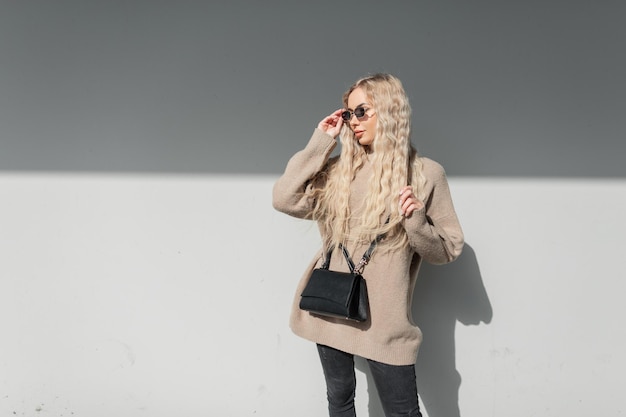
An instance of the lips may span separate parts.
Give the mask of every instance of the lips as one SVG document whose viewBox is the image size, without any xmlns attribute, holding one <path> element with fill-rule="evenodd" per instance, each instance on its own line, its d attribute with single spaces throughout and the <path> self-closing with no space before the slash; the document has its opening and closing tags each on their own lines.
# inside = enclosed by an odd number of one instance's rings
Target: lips
<svg viewBox="0 0 626 417">
<path fill-rule="evenodd" d="M 363 130 L 358 130 L 360 131 L 354 131 L 354 133 L 357 138 L 361 138 L 363 136 L 364 132 Z"/>
</svg>

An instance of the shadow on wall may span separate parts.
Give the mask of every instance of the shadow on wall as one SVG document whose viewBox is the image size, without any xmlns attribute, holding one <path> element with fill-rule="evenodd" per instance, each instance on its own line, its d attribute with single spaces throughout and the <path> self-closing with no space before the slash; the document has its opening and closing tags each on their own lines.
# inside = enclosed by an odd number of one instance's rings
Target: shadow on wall
<svg viewBox="0 0 626 417">
<path fill-rule="evenodd" d="M 419 394 L 429 417 L 461 417 L 458 402 L 458 394 L 462 378 L 456 368 L 455 353 L 455 329 L 457 321 L 465 325 L 476 325 L 481 322 L 490 323 L 493 315 L 491 304 L 484 286 L 474 250 L 467 243 L 462 254 L 454 263 L 441 266 L 434 266 L 426 263 L 422 265 L 414 292 L 412 314 L 415 322 L 423 332 L 424 336 L 416 364 L 416 369 Z M 369 417 L 385 417 L 366 361 L 357 358 L 356 367 L 366 375 L 369 393 Z"/>
</svg>

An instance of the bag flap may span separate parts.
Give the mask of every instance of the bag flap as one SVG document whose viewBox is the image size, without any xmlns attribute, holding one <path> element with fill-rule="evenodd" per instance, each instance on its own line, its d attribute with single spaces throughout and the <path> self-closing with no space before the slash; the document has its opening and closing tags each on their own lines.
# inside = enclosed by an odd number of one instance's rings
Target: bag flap
<svg viewBox="0 0 626 417">
<path fill-rule="evenodd" d="M 303 297 L 323 298 L 347 307 L 352 294 L 355 290 L 359 277 L 351 273 L 333 271 L 319 268 L 320 269 L 314 269 L 310 278 L 309 282 L 302 293 Z"/>
</svg>

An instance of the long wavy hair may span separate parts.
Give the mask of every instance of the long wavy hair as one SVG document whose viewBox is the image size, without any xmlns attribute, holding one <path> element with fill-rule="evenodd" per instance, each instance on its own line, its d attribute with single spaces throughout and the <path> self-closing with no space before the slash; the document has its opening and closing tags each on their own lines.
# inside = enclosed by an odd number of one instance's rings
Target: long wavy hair
<svg viewBox="0 0 626 417">
<path fill-rule="evenodd" d="M 400 80 L 390 74 L 375 74 L 358 80 L 343 94 L 343 107 L 348 108 L 348 98 L 355 89 L 360 88 L 365 92 L 376 114 L 377 120 L 375 137 L 369 150 L 359 144 L 347 123 L 342 128 L 340 133 L 341 151 L 339 157 L 331 160 L 326 170 L 321 174 L 324 178 L 319 178 L 321 186 L 313 191 L 315 201 L 312 216 L 319 223 L 326 245 L 348 244 L 356 242 L 362 244 L 372 241 L 378 234 L 386 233 L 386 237 L 379 246 L 391 251 L 407 244 L 407 236 L 401 224 L 402 218 L 399 213 L 399 191 L 405 186 L 411 184 L 418 199 L 424 201 L 424 187 L 425 179 L 422 172 L 422 161 L 410 141 L 411 125 L 411 109 L 408 98 Z M 358 171 L 364 164 L 366 157 L 370 159 L 373 171 L 367 192 L 364 212 L 359 218 L 357 224 L 349 225 L 353 215 L 349 206 L 350 194 L 350 184 Z"/>
</svg>

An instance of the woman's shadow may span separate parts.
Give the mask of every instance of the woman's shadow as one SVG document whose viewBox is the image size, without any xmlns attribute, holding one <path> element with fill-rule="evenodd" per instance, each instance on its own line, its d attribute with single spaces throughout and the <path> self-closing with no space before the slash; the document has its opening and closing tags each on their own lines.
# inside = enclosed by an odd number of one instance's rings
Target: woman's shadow
<svg viewBox="0 0 626 417">
<path fill-rule="evenodd" d="M 412 308 L 412 314 L 415 322 L 423 332 L 424 339 L 419 351 L 416 368 L 419 395 L 429 417 L 461 417 L 458 401 L 459 389 L 462 379 L 456 368 L 455 353 L 455 329 L 457 321 L 467 326 L 482 323 L 490 323 L 493 315 L 491 304 L 484 286 L 474 250 L 466 243 L 462 254 L 455 262 L 441 266 L 434 266 L 423 262 L 415 287 Z M 356 357 L 356 367 L 366 375 L 369 394 L 369 417 L 385 417 L 366 361 Z"/>
</svg>

